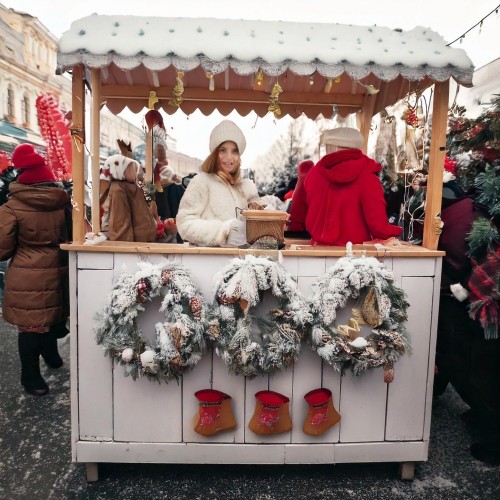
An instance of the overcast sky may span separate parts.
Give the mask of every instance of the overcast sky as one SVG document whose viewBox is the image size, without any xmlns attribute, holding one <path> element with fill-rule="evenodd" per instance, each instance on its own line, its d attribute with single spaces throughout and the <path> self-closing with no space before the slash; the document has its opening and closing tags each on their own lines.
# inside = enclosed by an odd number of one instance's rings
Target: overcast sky
<svg viewBox="0 0 500 500">
<path fill-rule="evenodd" d="M 499 5 L 498 0 L 455 0 L 451 1 L 427 0 L 236 0 L 123 0 L 117 2 L 106 2 L 102 0 L 87 0 L 79 2 L 64 0 L 0 0 L 4 6 L 33 15 L 58 38 L 70 27 L 72 21 L 93 13 L 107 14 L 176 17 L 213 17 L 217 18 L 323 22 L 362 25 L 376 25 L 407 30 L 419 26 L 428 27 L 442 35 L 447 42 L 452 42 Z M 461 43 L 457 42 L 452 47 L 465 49 L 476 69 L 500 57 L 500 44 L 497 39 L 500 28 L 500 14 L 493 13 L 484 22 L 481 28 L 477 27 L 467 34 Z M 172 134 L 178 141 L 178 150 L 189 154 L 184 145 L 184 135 L 192 137 L 198 130 L 206 140 L 215 121 L 197 113 L 189 118 L 177 114 L 166 119 Z M 256 129 L 262 129 L 261 137 L 267 140 L 275 134 L 266 130 L 270 126 L 280 133 L 286 126 L 286 120 L 282 119 L 277 123 L 270 117 L 256 120 L 254 115 L 238 121 L 246 133 L 255 133 Z M 252 157 L 265 151 L 266 145 L 259 139 L 248 138 Z M 205 157 L 207 146 L 203 144 L 193 152 L 193 156 Z"/>
</svg>

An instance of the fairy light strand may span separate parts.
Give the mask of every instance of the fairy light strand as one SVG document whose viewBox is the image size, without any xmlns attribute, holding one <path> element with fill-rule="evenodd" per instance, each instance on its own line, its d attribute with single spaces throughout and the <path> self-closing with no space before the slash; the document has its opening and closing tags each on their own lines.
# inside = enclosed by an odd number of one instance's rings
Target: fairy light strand
<svg viewBox="0 0 500 500">
<path fill-rule="evenodd" d="M 496 7 L 473 26 L 466 31 L 460 36 L 451 42 L 446 45 L 449 46 L 456 42 L 465 38 L 466 33 L 467 34 L 479 25 L 483 26 L 482 25 L 485 19 L 486 19 L 495 12 L 498 13 L 498 12 L 500 8 L 500 4 Z"/>
</svg>

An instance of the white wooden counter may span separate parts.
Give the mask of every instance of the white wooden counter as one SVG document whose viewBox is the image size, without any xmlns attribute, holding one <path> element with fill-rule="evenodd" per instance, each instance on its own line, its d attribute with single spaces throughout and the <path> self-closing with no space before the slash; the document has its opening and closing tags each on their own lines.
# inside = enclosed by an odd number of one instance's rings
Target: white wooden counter
<svg viewBox="0 0 500 500">
<path fill-rule="evenodd" d="M 148 260 L 156 264 L 168 258 L 191 268 L 194 283 L 199 286 L 207 302 L 212 303 L 213 275 L 232 258 L 248 251 L 229 249 L 189 248 L 183 245 L 113 243 L 107 242 L 100 246 L 68 245 L 62 247 L 70 251 L 71 295 L 71 365 L 72 457 L 74 461 L 87 464 L 88 480 L 97 480 L 99 462 L 160 463 L 297 463 L 400 462 L 402 478 L 413 478 L 415 462 L 427 460 L 430 430 L 432 394 L 442 252 L 426 250 L 419 247 L 377 253 L 387 267 L 393 270 L 397 284 L 406 291 L 410 305 L 407 327 L 411 335 L 412 354 L 403 356 L 395 366 L 395 381 L 390 384 L 383 383 L 383 369 L 376 369 L 356 377 L 349 372 L 343 378 L 322 362 L 320 357 L 305 344 L 294 368 L 269 377 L 258 377 L 252 380 L 228 374 L 227 368 L 216 354 L 207 353 L 197 366 L 180 380 L 161 385 L 146 379 L 133 380 L 124 376 L 123 366 L 114 366 L 94 340 L 94 314 L 103 308 L 114 279 L 125 271 L 135 272 L 139 260 Z M 341 248 L 315 248 L 295 242 L 282 252 L 284 266 L 298 281 L 299 287 L 306 297 L 311 297 L 311 285 L 346 251 Z M 236 430 L 205 437 L 194 433 L 192 420 L 199 407 L 194 392 L 211 386 L 233 397 L 233 411 L 237 421 Z M 258 436 L 246 427 L 255 409 L 254 393 L 263 389 L 271 389 L 289 397 L 293 428 L 291 432 L 268 436 Z M 309 391 L 324 386 L 333 392 L 334 405 L 341 415 L 341 422 L 322 435 L 315 437 L 304 434 L 301 428 L 308 409 L 303 397 Z M 162 319 L 157 300 L 149 305 L 138 319 L 144 335 L 152 339 L 154 335 L 154 323 Z M 339 311 L 338 322 L 343 322 L 343 311 Z M 368 247 L 367 255 L 378 255 Z"/>
</svg>

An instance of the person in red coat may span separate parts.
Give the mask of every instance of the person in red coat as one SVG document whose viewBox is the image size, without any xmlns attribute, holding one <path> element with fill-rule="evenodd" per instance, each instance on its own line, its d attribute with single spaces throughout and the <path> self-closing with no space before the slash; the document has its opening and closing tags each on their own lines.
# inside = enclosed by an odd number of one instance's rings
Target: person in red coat
<svg viewBox="0 0 500 500">
<path fill-rule="evenodd" d="M 324 131 L 323 140 L 327 147 L 327 154 L 307 173 L 304 183 L 305 204 L 303 199 L 293 199 L 291 210 L 291 219 L 297 224 L 304 222 L 313 244 L 343 246 L 349 242 L 357 244 L 376 239 L 383 240 L 400 235 L 402 228 L 388 223 L 383 189 L 379 176 L 382 166 L 363 153 L 360 149 L 363 143 L 363 137 L 359 131 L 353 128 L 343 127 Z"/>
</svg>

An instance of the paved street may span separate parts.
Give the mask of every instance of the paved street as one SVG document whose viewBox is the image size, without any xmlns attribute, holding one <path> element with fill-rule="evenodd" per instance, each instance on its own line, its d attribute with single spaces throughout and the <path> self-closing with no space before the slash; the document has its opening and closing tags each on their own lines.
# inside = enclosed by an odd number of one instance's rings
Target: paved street
<svg viewBox="0 0 500 500">
<path fill-rule="evenodd" d="M 450 387 L 434 406 L 429 461 L 417 464 L 414 481 L 399 480 L 397 464 L 349 464 L 310 466 L 262 466 L 101 464 L 99 468 L 99 482 L 87 483 L 85 465 L 71 463 L 70 434 L 69 356 L 70 335 L 59 343 L 65 365 L 59 370 L 48 370 L 43 363 L 43 374 L 51 389 L 50 395 L 36 399 L 21 390 L 16 330 L 0 318 L 0 362 L 1 372 L 0 397 L 0 499 L 169 499 L 331 499 L 434 499 L 438 500 L 483 499 L 491 500 L 500 498 L 500 468 L 485 465 L 470 456 L 468 450 L 472 437 L 458 416 L 468 408 Z"/>
</svg>

